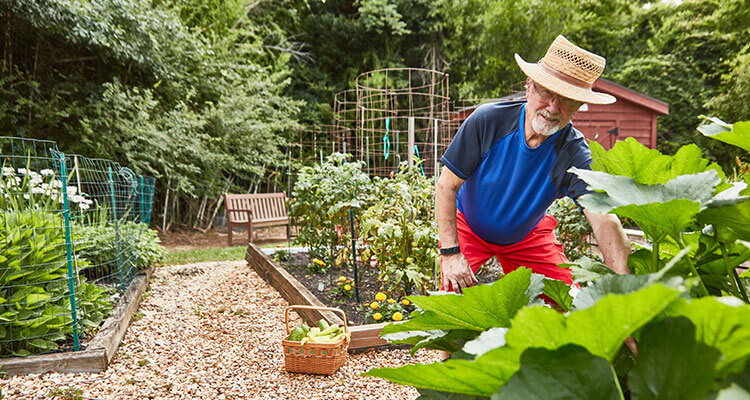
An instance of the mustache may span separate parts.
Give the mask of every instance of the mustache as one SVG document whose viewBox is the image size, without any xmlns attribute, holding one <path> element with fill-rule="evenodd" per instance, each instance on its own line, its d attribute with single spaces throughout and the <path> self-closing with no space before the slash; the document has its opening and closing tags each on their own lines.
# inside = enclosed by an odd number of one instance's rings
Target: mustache
<svg viewBox="0 0 750 400">
<path fill-rule="evenodd" d="M 562 118 L 560 114 L 552 114 L 545 110 L 539 110 L 536 115 L 540 115 L 548 119 L 556 121 L 561 121 Z"/>
</svg>

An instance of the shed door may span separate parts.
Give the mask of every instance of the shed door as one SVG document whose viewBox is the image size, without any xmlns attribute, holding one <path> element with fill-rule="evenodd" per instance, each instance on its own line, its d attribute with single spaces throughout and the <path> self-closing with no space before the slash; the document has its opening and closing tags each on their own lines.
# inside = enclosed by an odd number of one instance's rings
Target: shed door
<svg viewBox="0 0 750 400">
<path fill-rule="evenodd" d="M 591 122 L 593 123 L 579 122 L 575 123 L 574 126 L 583 133 L 587 140 L 591 141 L 594 140 L 600 144 L 606 149 L 609 150 L 614 144 L 617 139 L 617 133 L 615 121 L 602 121 L 600 122 Z"/>
</svg>

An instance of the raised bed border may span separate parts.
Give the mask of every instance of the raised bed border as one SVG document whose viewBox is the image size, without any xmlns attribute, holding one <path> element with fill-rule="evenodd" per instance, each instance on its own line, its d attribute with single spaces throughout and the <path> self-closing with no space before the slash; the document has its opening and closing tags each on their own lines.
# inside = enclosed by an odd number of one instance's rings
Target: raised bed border
<svg viewBox="0 0 750 400">
<path fill-rule="evenodd" d="M 154 267 L 139 272 L 128 287 L 125 293 L 115 307 L 113 315 L 108 318 L 94 337 L 86 346 L 85 350 L 0 359 L 0 367 L 3 373 L 10 375 L 34 374 L 50 372 L 61 373 L 96 373 L 105 371 L 115 354 L 140 303 L 142 295 L 148 286 Z"/>
<path fill-rule="evenodd" d="M 278 291 L 285 300 L 291 305 L 305 305 L 327 307 L 311 292 L 283 268 L 277 265 L 269 256 L 264 253 L 256 245 L 249 243 L 246 253 L 246 260 L 251 268 L 262 278 Z M 390 346 L 388 342 L 380 337 L 380 332 L 387 323 L 380 323 L 376 324 L 358 325 L 348 326 L 351 333 L 351 341 L 349 345 L 349 350 L 355 350 L 387 345 Z M 324 318 L 331 324 L 335 323 L 342 326 L 343 320 L 336 314 L 328 311 L 308 310 L 295 310 L 308 325 L 316 325 L 319 319 Z"/>
</svg>

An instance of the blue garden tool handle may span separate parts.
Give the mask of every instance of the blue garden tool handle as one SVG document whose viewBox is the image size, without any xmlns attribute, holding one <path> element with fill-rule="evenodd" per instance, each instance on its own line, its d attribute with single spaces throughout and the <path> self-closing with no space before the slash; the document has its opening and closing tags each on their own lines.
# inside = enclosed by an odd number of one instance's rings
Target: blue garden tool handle
<svg viewBox="0 0 750 400">
<path fill-rule="evenodd" d="M 383 142 L 384 158 L 386 161 L 389 157 L 390 149 L 391 143 L 390 145 L 389 130 L 389 126 L 390 118 L 386 117 L 386 132 L 384 136 L 383 137 Z"/>
<path fill-rule="evenodd" d="M 415 143 L 414 148 L 414 152 L 419 159 L 421 160 L 421 157 L 419 153 L 418 147 Z M 421 171 L 423 176 L 427 176 L 425 174 L 424 168 L 422 164 L 420 164 Z"/>
</svg>

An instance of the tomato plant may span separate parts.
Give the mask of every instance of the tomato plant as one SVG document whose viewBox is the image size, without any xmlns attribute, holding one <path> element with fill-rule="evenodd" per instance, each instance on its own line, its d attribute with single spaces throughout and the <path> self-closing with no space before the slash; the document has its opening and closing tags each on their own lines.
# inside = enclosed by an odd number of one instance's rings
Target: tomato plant
<svg viewBox="0 0 750 400">
<path fill-rule="evenodd" d="M 388 293 L 397 298 L 412 289 L 425 293 L 431 280 L 437 255 L 438 238 L 434 224 L 434 180 L 422 175 L 418 166 L 410 169 L 404 161 L 400 166 L 399 172 L 392 178 L 375 178 L 374 185 L 379 200 L 362 214 L 360 237 L 363 245 L 368 245 L 369 249 L 363 251 L 362 258 L 367 260 L 373 254 L 379 263 L 379 279 Z"/>
<path fill-rule="evenodd" d="M 348 156 L 340 153 L 335 153 L 327 157 L 323 165 L 302 168 L 295 183 L 289 203 L 289 215 L 295 220 L 299 230 L 295 243 L 304 245 L 310 249 L 310 256 L 324 260 L 329 265 L 335 265 L 338 253 L 349 245 L 349 211 L 353 209 L 355 218 L 366 205 L 372 188 L 368 175 L 362 171 L 363 162 L 346 162 Z"/>
</svg>

